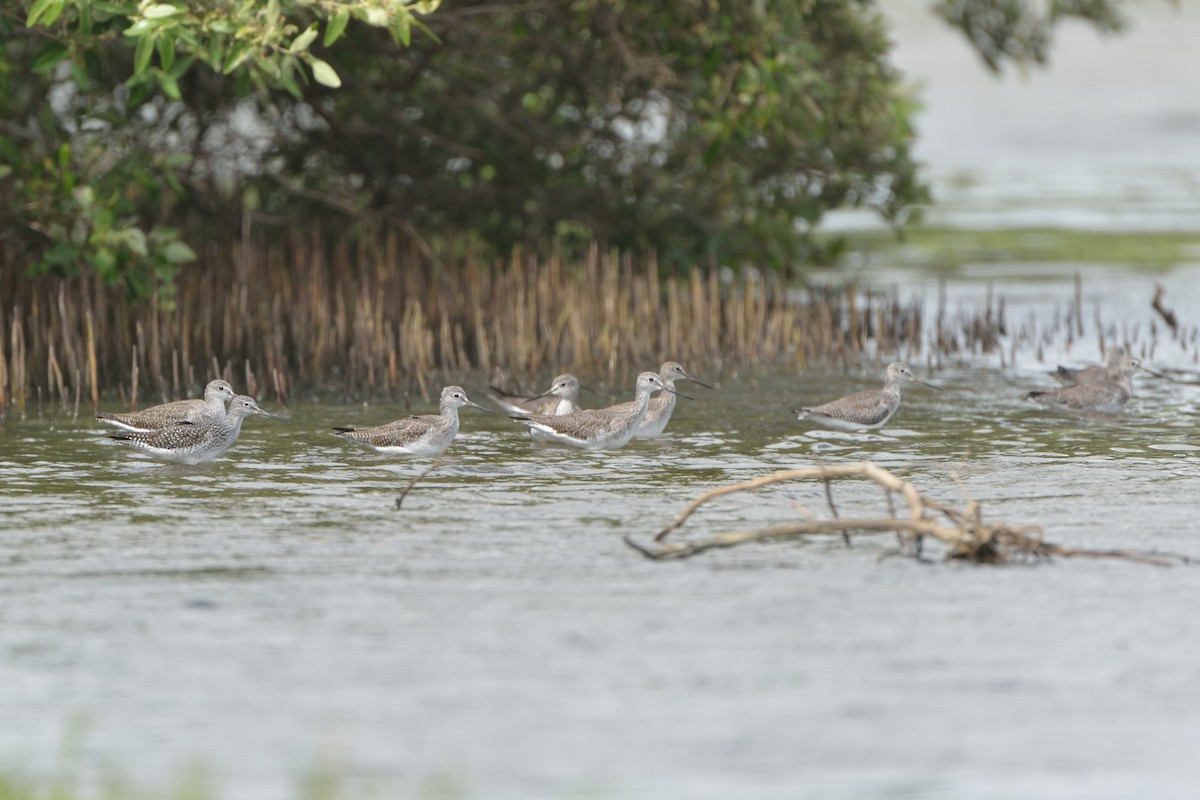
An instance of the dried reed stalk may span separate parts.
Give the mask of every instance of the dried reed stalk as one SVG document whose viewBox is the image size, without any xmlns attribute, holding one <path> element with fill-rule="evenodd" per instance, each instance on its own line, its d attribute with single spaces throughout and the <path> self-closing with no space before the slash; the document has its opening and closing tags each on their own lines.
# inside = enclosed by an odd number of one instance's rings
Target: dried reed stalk
<svg viewBox="0 0 1200 800">
<path fill-rule="evenodd" d="M 847 362 L 901 345 L 915 353 L 922 349 L 921 303 L 861 290 L 807 289 L 787 284 L 775 274 L 746 271 L 740 274 L 698 268 L 663 279 L 653 255 L 640 259 L 593 245 L 577 263 L 515 250 L 507 260 L 491 264 L 453 243 L 435 258 L 394 231 L 326 237 L 317 232 L 273 236 L 252 227 L 233 241 L 200 245 L 201 263 L 180 273 L 172 300 L 161 295 L 142 305 L 129 305 L 117 288 L 90 277 L 68 280 L 31 280 L 20 266 L 20 255 L 0 243 L 0 286 L 8 345 L 2 392 L 19 403 L 34 388 L 45 387 L 61 396 L 80 393 L 82 378 L 95 405 L 103 392 L 123 391 L 141 397 L 198 395 L 207 379 L 238 377 L 248 391 L 280 394 L 289 387 L 393 398 L 415 388 L 427 397 L 451 375 L 473 370 L 534 375 L 570 370 L 614 383 L 669 358 L 700 364 L 711 374 L 726 367 Z"/>
</svg>

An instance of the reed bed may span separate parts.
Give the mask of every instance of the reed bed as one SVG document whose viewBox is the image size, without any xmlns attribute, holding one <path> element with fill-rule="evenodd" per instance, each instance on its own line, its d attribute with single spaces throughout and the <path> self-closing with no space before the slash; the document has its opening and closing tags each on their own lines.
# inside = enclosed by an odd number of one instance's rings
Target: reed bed
<svg viewBox="0 0 1200 800">
<path fill-rule="evenodd" d="M 32 403 L 74 409 L 116 396 L 131 407 L 199 393 L 206 381 L 220 376 L 249 394 L 287 403 L 300 394 L 392 399 L 416 391 L 432 397 L 445 379 L 481 371 L 498 380 L 523 379 L 569 369 L 597 382 L 622 380 L 667 358 L 702 365 L 706 374 L 740 366 L 852 363 L 878 353 L 921 352 L 923 302 L 848 287 L 798 288 L 769 273 L 696 268 L 683 275 L 664 275 L 655 260 L 593 248 L 579 263 L 515 252 L 503 262 L 489 263 L 467 252 L 436 257 L 406 242 L 400 233 L 372 237 L 293 235 L 281 241 L 264 234 L 202 248 L 200 261 L 181 272 L 173 296 L 128 303 L 118 287 L 103 286 L 91 275 L 68 279 L 29 279 L 16 253 L 0 250 L 0 409 L 24 411 Z"/>
<path fill-rule="evenodd" d="M 747 366 L 845 365 L 900 357 L 935 365 L 947 359 L 998 352 L 1002 365 L 1019 351 L 1083 338 L 1089 326 L 1101 343 L 1120 342 L 1151 361 L 1161 336 L 1196 357 L 1196 327 L 1157 325 L 1115 327 L 1084 307 L 1080 280 L 1073 301 L 1050 319 L 1009 322 L 1003 298 L 990 292 L 979 306 L 951 309 L 940 290 L 933 315 L 927 315 L 924 298 L 865 290 L 857 285 L 800 286 L 762 271 L 701 268 L 667 276 L 654 260 L 594 247 L 579 262 L 518 252 L 501 262 L 486 262 L 465 249 L 435 255 L 397 233 L 271 236 L 267 232 L 201 248 L 201 262 L 181 271 L 173 295 L 128 303 L 119 287 L 102 286 L 94 277 L 30 280 L 18 255 L 0 246 L 0 412 L 53 405 L 77 414 L 81 406 L 116 397 L 129 407 L 199 394 L 207 380 L 221 376 L 248 394 L 286 404 L 300 395 L 393 400 L 416 392 L 430 399 L 444 382 L 482 371 L 493 382 L 532 384 L 554 372 L 572 370 L 594 385 L 621 382 L 669 357 L 713 375 Z"/>
</svg>

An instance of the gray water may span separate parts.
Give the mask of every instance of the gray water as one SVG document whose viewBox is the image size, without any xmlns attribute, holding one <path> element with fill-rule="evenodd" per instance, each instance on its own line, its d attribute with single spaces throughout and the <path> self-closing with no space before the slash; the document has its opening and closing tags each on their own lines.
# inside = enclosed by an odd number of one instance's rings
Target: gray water
<svg viewBox="0 0 1200 800">
<path fill-rule="evenodd" d="M 1089 416 L 1054 413 L 1021 400 L 1023 391 L 1053 385 L 1044 370 L 1098 357 L 1094 314 L 1149 341 L 1149 294 L 1158 279 L 1181 320 L 1200 320 L 1200 268 L 1184 267 L 1152 277 L 1118 269 L 1087 274 L 1087 335 L 1071 347 L 1047 333 L 1042 348 L 940 361 L 913 353 L 913 369 L 946 391 L 907 387 L 900 412 L 883 431 L 848 434 L 806 428 L 787 409 L 879 385 L 878 367 L 740 372 L 688 363 L 689 371 L 718 385 L 679 407 L 664 439 L 595 455 L 536 445 L 508 419 L 467 409 L 447 463 L 419 483 L 397 512 L 395 495 L 427 462 L 379 456 L 328 435 L 331 424 L 378 424 L 401 414 L 392 406 L 297 405 L 288 424 L 252 418 L 232 451 L 208 466 L 164 466 L 104 440 L 92 422 L 47 409 L 0 425 L 0 770 L 55 775 L 64 741 L 78 738 L 84 783 L 114 772 L 138 787 L 169 787 L 199 764 L 218 797 L 255 800 L 296 797 L 321 769 L 334 773 L 346 797 L 555 798 L 1194 797 L 1200 767 L 1192 756 L 1200 723 L 1200 640 L 1193 617 L 1200 570 L 1101 560 L 1060 560 L 1035 566 L 985 567 L 884 557 L 896 547 L 890 536 L 760 543 L 675 562 L 649 562 L 623 544 L 625 534 L 645 542 L 693 497 L 712 487 L 796 466 L 877 461 L 941 501 L 959 505 L 965 489 L 990 519 L 1043 527 L 1047 540 L 1070 546 L 1199 553 L 1200 441 L 1194 352 L 1160 333 L 1151 363 L 1180 382 L 1139 377 L 1137 395 L 1122 414 Z M 696 515 L 680 536 L 749 529 L 795 518 L 794 504 L 824 508 L 817 486 L 788 485 L 722 499 Z M 1071 271 L 1014 267 L 1004 289 L 1010 320 L 1062 317 L 1074 294 Z M 983 303 L 991 273 L 980 267 L 946 284 L 951 307 Z M 837 493 L 841 513 L 883 513 L 878 490 L 849 484 Z M 463 375 L 468 394 L 483 401 L 483 380 Z M 937 294 L 937 284 L 913 278 L 906 291 Z"/>
<path fill-rule="evenodd" d="M 1122 4 L 1129 27 L 1119 35 L 1105 37 L 1086 24 L 1066 24 L 1056 29 L 1048 67 L 1021 69 L 1009 66 L 999 76 L 988 71 L 962 36 L 951 32 L 930 13 L 930 0 L 889 0 L 878 4 L 890 22 L 894 61 L 918 94 L 922 108 L 915 121 L 917 137 L 913 150 L 937 202 L 924 217 L 932 225 L 965 229 L 1050 228 L 1095 231 L 1198 231 L 1200 224 L 1200 93 L 1195 90 L 1197 67 L 1195 43 L 1200 35 L 1200 3 L 1157 0 Z M 838 211 L 826 221 L 834 227 L 883 227 L 868 211 Z"/>
</svg>

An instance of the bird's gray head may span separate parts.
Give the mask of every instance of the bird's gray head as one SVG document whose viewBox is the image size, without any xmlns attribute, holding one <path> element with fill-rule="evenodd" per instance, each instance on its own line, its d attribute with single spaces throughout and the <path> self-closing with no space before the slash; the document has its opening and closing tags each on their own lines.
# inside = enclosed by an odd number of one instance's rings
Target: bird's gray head
<svg viewBox="0 0 1200 800">
<path fill-rule="evenodd" d="M 1139 358 L 1129 355 L 1123 355 L 1118 362 L 1118 371 L 1124 374 L 1132 374 L 1139 371 L 1147 371 L 1143 363 Z"/>
<path fill-rule="evenodd" d="M 241 417 L 264 413 L 257 403 L 252 397 L 239 395 L 232 398 L 229 406 L 228 413 L 230 416 Z"/>
<path fill-rule="evenodd" d="M 671 391 L 664 384 L 659 375 L 653 372 L 642 372 L 638 377 L 635 386 L 637 391 L 651 393 L 659 391 Z"/>
<path fill-rule="evenodd" d="M 450 408 L 457 409 L 466 406 L 472 406 L 488 413 L 492 412 L 468 399 L 464 389 L 458 386 L 447 386 L 442 389 L 440 400 L 440 406 L 443 408 Z"/>
<path fill-rule="evenodd" d="M 713 387 L 691 376 L 679 362 L 669 361 L 662 365 L 659 373 L 660 377 L 666 386 L 671 387 L 676 380 L 685 379 L 709 389 Z"/>
<path fill-rule="evenodd" d="M 253 415 L 261 415 L 275 420 L 284 421 L 282 417 L 273 414 L 262 409 L 252 397 L 241 395 L 234 397 L 230 403 L 227 414 L 235 418 Z"/>
<path fill-rule="evenodd" d="M 1137 372 L 1142 372 L 1170 382 L 1177 383 L 1178 381 L 1162 373 L 1145 366 L 1141 359 L 1125 354 L 1122 358 L 1117 370 L 1122 374 L 1127 374 L 1131 375 Z"/>
<path fill-rule="evenodd" d="M 206 386 L 204 396 L 206 400 L 216 397 L 220 398 L 225 401 L 232 400 L 235 396 L 232 386 L 228 382 L 219 379 L 209 382 Z"/>
<path fill-rule="evenodd" d="M 578 396 L 580 389 L 580 384 L 578 378 L 571 374 L 564 374 L 556 377 L 548 394 L 563 398 L 573 398 Z"/>
<path fill-rule="evenodd" d="M 940 387 L 934 385 L 914 375 L 906 363 L 900 362 L 894 362 L 888 366 L 886 373 L 886 380 L 890 382 L 897 382 L 903 379 L 909 380 L 923 385 L 941 392 Z"/>
</svg>

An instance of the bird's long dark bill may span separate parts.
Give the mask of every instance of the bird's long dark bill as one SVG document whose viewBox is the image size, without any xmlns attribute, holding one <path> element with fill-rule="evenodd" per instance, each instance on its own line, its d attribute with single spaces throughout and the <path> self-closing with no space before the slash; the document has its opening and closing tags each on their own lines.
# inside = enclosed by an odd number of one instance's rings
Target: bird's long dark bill
<svg viewBox="0 0 1200 800">
<path fill-rule="evenodd" d="M 943 389 L 938 386 L 921 379 L 914 376 L 914 380 L 919 383 L 934 390 L 939 391 L 943 391 Z"/>
<path fill-rule="evenodd" d="M 1156 377 L 1166 380 L 1170 382 L 1179 383 L 1179 381 L 1164 374 L 1142 366 L 1141 370 Z"/>
</svg>

